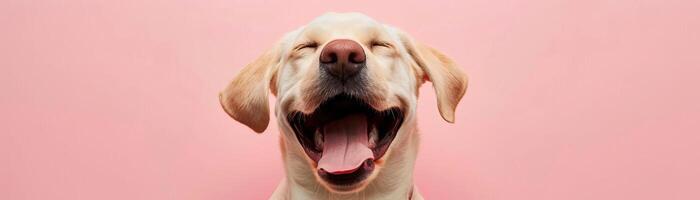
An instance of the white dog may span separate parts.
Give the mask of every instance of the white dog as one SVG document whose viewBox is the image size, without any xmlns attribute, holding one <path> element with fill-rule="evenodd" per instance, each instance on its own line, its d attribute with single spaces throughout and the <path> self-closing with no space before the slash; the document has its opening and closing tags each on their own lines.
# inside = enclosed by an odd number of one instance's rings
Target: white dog
<svg viewBox="0 0 700 200">
<path fill-rule="evenodd" d="M 267 128 L 269 121 L 268 92 L 277 96 L 275 111 L 281 132 L 280 143 L 286 175 L 270 199 L 423 199 L 414 187 L 412 175 L 419 142 L 416 124 L 416 104 L 419 88 L 425 81 L 432 81 L 441 115 L 446 122 L 454 122 L 455 109 L 466 90 L 468 81 L 466 76 L 453 61 L 435 49 L 415 42 L 406 34 L 395 28 L 381 24 L 364 15 L 355 13 L 328 13 L 314 20 L 309 24 L 287 34 L 273 48 L 245 67 L 220 95 L 220 101 L 225 111 L 233 118 L 259 133 Z"/>
</svg>

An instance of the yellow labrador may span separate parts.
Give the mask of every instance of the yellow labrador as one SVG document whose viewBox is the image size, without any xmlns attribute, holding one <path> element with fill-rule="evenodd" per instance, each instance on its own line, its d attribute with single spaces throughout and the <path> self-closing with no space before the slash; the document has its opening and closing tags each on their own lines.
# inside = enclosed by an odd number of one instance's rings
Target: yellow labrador
<svg viewBox="0 0 700 200">
<path fill-rule="evenodd" d="M 454 110 L 467 89 L 467 77 L 452 60 L 436 50 L 413 41 L 408 35 L 393 27 L 381 24 L 364 15 L 356 13 L 328 13 L 314 20 L 309 24 L 287 34 L 270 50 L 245 67 L 220 94 L 220 101 L 225 111 L 234 119 L 260 133 L 267 128 L 269 121 L 268 92 L 277 96 L 275 111 L 281 133 L 280 143 L 286 175 L 270 199 L 423 199 L 413 185 L 413 169 L 418 147 L 418 137 L 416 123 L 416 104 L 419 88 L 425 81 L 432 81 L 436 93 L 439 111 L 445 121 L 454 122 Z"/>
</svg>

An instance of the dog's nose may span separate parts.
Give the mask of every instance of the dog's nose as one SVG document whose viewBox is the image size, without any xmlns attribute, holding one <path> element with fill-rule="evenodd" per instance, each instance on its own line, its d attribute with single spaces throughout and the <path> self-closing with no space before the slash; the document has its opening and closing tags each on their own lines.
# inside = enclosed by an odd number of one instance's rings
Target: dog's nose
<svg viewBox="0 0 700 200">
<path fill-rule="evenodd" d="M 365 67 L 366 56 L 362 47 L 360 44 L 352 40 L 344 39 L 338 39 L 330 42 L 325 46 L 321 52 L 320 57 L 321 67 L 337 78 L 344 80 L 355 75 Z"/>
</svg>

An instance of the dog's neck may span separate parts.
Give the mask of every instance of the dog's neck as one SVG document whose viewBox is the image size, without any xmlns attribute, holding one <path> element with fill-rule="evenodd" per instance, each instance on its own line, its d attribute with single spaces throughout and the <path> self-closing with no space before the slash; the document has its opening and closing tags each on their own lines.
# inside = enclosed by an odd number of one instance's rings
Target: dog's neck
<svg viewBox="0 0 700 200">
<path fill-rule="evenodd" d="M 405 122 L 400 133 L 401 137 L 395 139 L 391 145 L 402 148 L 392 148 L 386 157 L 382 166 L 384 170 L 380 170 L 376 177 L 364 190 L 350 194 L 339 194 L 330 192 L 318 182 L 309 167 L 309 161 L 305 154 L 301 153 L 293 153 L 299 151 L 291 149 L 296 141 L 296 138 L 286 139 L 282 138 L 280 144 L 285 164 L 286 178 L 278 187 L 271 199 L 410 199 L 415 194 L 413 183 L 413 170 L 418 148 L 418 136 L 415 121 L 411 120 L 411 122 Z"/>
</svg>

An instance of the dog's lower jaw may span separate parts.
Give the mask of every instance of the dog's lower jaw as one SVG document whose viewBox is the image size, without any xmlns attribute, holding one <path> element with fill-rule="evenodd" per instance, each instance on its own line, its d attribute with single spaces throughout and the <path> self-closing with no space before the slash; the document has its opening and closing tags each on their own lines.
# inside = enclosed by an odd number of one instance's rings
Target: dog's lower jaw
<svg viewBox="0 0 700 200">
<path fill-rule="evenodd" d="M 294 153 L 296 150 L 291 149 L 296 141 L 287 139 L 282 139 L 281 144 L 286 173 L 286 177 L 280 184 L 273 194 L 270 199 L 288 199 L 292 200 L 301 199 L 410 199 L 422 199 L 414 188 L 413 181 L 413 171 L 419 143 L 415 120 L 405 121 L 399 133 L 402 137 L 395 139 L 391 145 L 400 147 L 402 149 L 390 150 L 389 155 L 383 158 L 383 163 L 379 172 L 376 176 L 368 185 L 358 192 L 343 194 L 332 192 L 327 189 L 316 179 L 312 173 L 302 173 L 301 170 L 308 168 L 309 163 L 303 152 L 299 153 Z"/>
</svg>

